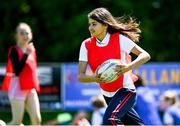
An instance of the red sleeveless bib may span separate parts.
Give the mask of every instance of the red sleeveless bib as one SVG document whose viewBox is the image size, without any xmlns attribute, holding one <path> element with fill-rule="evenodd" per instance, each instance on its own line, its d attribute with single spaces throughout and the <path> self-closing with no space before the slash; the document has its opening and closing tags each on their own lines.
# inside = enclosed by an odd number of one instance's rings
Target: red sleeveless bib
<svg viewBox="0 0 180 126">
<path fill-rule="evenodd" d="M 37 66 L 36 55 L 35 50 L 33 53 L 29 54 L 28 58 L 27 59 L 24 67 L 18 77 L 19 77 L 20 85 L 21 89 L 24 90 L 29 90 L 34 88 L 38 91 L 40 91 L 39 82 L 38 77 L 36 72 Z M 6 74 L 4 78 L 3 83 L 1 88 L 3 89 L 1 90 L 8 90 L 10 85 L 10 81 L 11 81 L 13 74 L 13 70 L 11 60 L 9 55 L 12 48 L 16 48 L 16 49 L 18 53 L 19 59 L 21 60 L 24 54 L 20 48 L 16 46 L 14 46 L 9 49 L 8 58 L 8 60 L 6 68 Z"/>
<path fill-rule="evenodd" d="M 120 51 L 121 53 L 120 46 L 119 37 L 119 33 L 115 33 L 110 35 L 110 39 L 108 45 L 103 47 L 98 47 L 96 44 L 96 39 L 94 37 L 88 38 L 90 39 L 85 40 L 85 45 L 87 49 L 88 57 L 88 64 L 89 64 L 92 71 L 95 72 L 98 66 L 102 64 L 105 61 L 109 59 L 121 59 L 121 56 Z M 104 90 L 104 91 L 113 92 L 123 87 L 123 75 L 121 75 L 117 80 L 111 83 L 104 84 L 100 84 L 100 88 Z"/>
</svg>

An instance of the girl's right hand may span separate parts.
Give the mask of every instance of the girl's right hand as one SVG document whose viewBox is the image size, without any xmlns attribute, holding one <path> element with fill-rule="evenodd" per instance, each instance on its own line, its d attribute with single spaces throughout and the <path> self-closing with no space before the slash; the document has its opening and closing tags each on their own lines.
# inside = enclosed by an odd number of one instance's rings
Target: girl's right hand
<svg viewBox="0 0 180 126">
<path fill-rule="evenodd" d="M 35 51 L 35 48 L 32 42 L 28 44 L 27 49 L 27 53 L 30 54 Z"/>
<path fill-rule="evenodd" d="M 97 75 L 94 75 L 95 82 L 100 83 L 106 83 L 106 81 L 104 80 L 105 79 L 101 77 L 101 74 Z"/>
</svg>

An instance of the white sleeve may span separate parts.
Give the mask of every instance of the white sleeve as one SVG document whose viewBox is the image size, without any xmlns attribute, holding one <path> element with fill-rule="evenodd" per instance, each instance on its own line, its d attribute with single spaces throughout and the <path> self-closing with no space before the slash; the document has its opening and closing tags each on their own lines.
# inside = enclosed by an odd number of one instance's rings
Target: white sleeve
<svg viewBox="0 0 180 126">
<path fill-rule="evenodd" d="M 119 39 L 120 37 L 120 44 L 121 50 L 129 54 L 131 51 L 136 45 L 132 40 L 125 36 L 120 34 Z"/>
<path fill-rule="evenodd" d="M 174 123 L 173 118 L 169 112 L 165 112 L 164 117 L 163 115 L 163 120 L 164 124 L 169 125 L 169 124 L 173 124 Z"/>
<path fill-rule="evenodd" d="M 81 44 L 79 56 L 79 61 L 88 61 L 87 54 L 87 49 L 85 45 L 85 41 Z"/>
<path fill-rule="evenodd" d="M 92 125 L 96 126 L 100 126 L 102 123 L 102 118 L 100 114 L 96 111 L 92 114 L 92 118 L 91 121 Z"/>
</svg>

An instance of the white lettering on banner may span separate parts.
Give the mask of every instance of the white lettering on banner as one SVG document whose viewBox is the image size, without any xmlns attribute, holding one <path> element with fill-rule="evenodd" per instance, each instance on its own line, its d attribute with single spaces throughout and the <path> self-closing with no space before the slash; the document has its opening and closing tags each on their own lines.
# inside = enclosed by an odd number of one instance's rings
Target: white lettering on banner
<svg viewBox="0 0 180 126">
<path fill-rule="evenodd" d="M 144 69 L 140 72 L 137 68 L 136 70 L 132 71 L 136 74 L 142 77 L 144 81 L 145 84 L 153 85 L 164 84 L 180 84 L 180 70 L 178 69 L 174 69 L 166 70 L 168 69 L 163 69 L 159 71 L 153 69 L 151 70 Z"/>
<path fill-rule="evenodd" d="M 84 89 L 81 91 L 82 95 L 86 96 L 99 95 L 100 94 L 100 90 L 96 89 Z"/>
<path fill-rule="evenodd" d="M 84 107 L 82 106 L 86 107 L 90 105 L 91 103 L 91 101 L 85 100 L 72 101 L 66 100 L 65 102 L 65 106 L 72 107 L 77 106 Z"/>
</svg>

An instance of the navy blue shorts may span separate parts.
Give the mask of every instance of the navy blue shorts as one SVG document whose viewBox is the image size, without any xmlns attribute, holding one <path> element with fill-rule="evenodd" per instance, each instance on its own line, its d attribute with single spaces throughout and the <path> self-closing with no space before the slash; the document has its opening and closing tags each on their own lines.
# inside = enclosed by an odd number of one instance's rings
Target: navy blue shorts
<svg viewBox="0 0 180 126">
<path fill-rule="evenodd" d="M 125 88 L 120 88 L 117 93 L 112 97 L 111 98 L 107 97 L 104 96 L 106 102 L 108 106 L 104 115 L 103 120 L 103 125 L 116 125 L 120 124 L 129 125 L 144 125 L 143 121 L 142 120 L 136 112 L 133 107 L 135 103 L 136 97 L 136 92 L 133 90 Z"/>
</svg>

